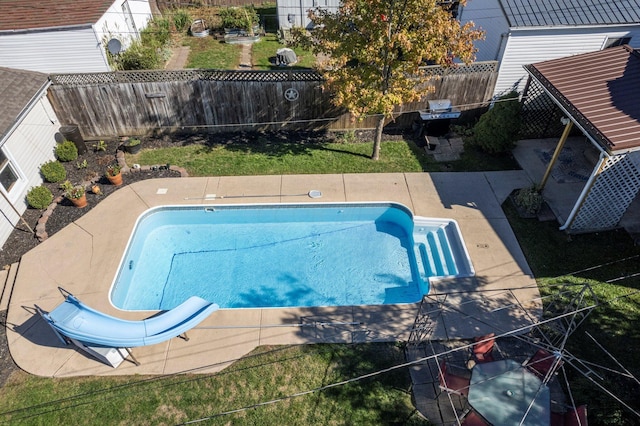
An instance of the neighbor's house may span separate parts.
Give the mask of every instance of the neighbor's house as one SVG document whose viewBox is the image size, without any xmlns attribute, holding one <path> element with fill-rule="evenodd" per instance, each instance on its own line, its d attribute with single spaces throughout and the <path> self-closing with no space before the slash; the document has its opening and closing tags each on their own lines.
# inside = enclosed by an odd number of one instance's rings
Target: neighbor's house
<svg viewBox="0 0 640 426">
<path fill-rule="evenodd" d="M 48 75 L 37 72 L 0 67 L 0 193 L 0 246 L 4 245 L 6 240 L 13 230 L 14 225 L 18 223 L 21 215 L 27 208 L 26 195 L 29 189 L 42 183 L 42 178 L 39 171 L 41 164 L 54 159 L 55 136 L 60 126 L 58 119 L 46 95 L 50 82 Z"/>
<path fill-rule="evenodd" d="M 289 29 L 295 27 L 303 27 L 308 29 L 312 28 L 311 20 L 308 17 L 309 10 L 320 9 L 326 10 L 333 13 L 337 12 L 341 4 L 341 0 L 277 0 L 277 12 L 279 28 L 284 29 Z M 450 9 L 455 16 L 456 10 L 460 0 L 440 0 L 439 4 Z"/>
<path fill-rule="evenodd" d="M 0 66 L 49 73 L 74 73 L 111 71 L 105 49 L 107 42 L 113 38 L 119 39 L 124 46 L 128 45 L 131 39 L 137 38 L 141 29 L 145 28 L 152 15 L 148 0 L 70 0 L 64 1 L 54 0 L 0 1 Z"/>
<path fill-rule="evenodd" d="M 309 10 L 316 9 L 324 9 L 332 12 L 336 12 L 341 4 L 340 0 L 277 0 L 277 11 L 279 26 L 282 29 L 289 29 L 295 27 L 311 28 L 312 25 L 308 15 Z"/>
<path fill-rule="evenodd" d="M 636 48 L 640 47 L 640 0 L 619 0 L 611 1 L 570 0 L 468 0 L 466 6 L 459 8 L 458 17 L 463 23 L 471 21 L 485 32 L 485 40 L 476 42 L 477 51 L 476 61 L 486 61 L 495 60 L 499 62 L 499 73 L 494 92 L 497 96 L 513 88 L 522 92 L 528 75 L 522 66 L 529 64 L 560 58 L 626 44 Z"/>
</svg>

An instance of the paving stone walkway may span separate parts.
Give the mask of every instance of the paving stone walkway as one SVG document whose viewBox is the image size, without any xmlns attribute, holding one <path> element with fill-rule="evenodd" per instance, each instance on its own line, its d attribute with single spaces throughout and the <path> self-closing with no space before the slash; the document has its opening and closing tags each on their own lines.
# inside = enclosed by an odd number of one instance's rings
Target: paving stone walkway
<svg viewBox="0 0 640 426">
<path fill-rule="evenodd" d="M 464 144 L 462 138 L 458 137 L 444 138 L 446 137 L 425 136 L 426 142 L 425 150 L 427 154 L 432 155 L 437 162 L 446 162 L 459 160 L 464 150 Z"/>
<path fill-rule="evenodd" d="M 165 70 L 171 70 L 184 69 L 187 63 L 190 50 L 190 46 L 180 46 L 173 49 L 171 57 L 165 66 Z"/>
<path fill-rule="evenodd" d="M 239 64 L 238 69 L 252 69 L 252 54 L 251 56 L 252 48 L 252 44 L 242 44 L 241 47 L 240 60 Z"/>
</svg>

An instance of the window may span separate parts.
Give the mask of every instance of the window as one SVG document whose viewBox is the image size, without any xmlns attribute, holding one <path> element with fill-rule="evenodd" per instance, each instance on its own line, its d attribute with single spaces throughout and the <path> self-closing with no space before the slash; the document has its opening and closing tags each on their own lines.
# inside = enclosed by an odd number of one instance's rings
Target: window
<svg viewBox="0 0 640 426">
<path fill-rule="evenodd" d="M 0 150 L 0 183 L 6 192 L 8 193 L 17 181 L 18 179 L 17 173 L 15 172 L 10 163 L 8 158 L 2 150 Z"/>
<path fill-rule="evenodd" d="M 630 43 L 631 39 L 631 37 L 609 37 L 605 42 L 604 49 L 623 45 L 628 44 Z"/>
</svg>

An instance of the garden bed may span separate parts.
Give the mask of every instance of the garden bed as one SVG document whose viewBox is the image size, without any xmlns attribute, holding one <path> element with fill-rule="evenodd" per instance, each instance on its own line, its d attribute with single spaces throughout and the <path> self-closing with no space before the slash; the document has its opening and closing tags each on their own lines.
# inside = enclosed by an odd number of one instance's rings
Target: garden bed
<svg viewBox="0 0 640 426">
<path fill-rule="evenodd" d="M 136 170 L 124 175 L 124 184 L 118 187 L 110 185 L 103 173 L 107 164 L 115 162 L 115 141 L 107 144 L 112 148 L 109 153 L 89 151 L 73 161 L 64 163 L 68 180 L 75 184 L 90 180 L 94 173 L 100 176 L 98 183 L 102 191 L 102 195 L 97 195 L 87 191 L 88 206 L 84 208 L 76 208 L 68 199 L 63 198 L 46 221 L 46 232 L 49 237 L 76 220 L 96 206 L 100 201 L 117 190 L 129 184 L 146 179 L 170 177 L 180 177 L 180 172 L 158 168 L 154 170 Z M 20 220 L 0 251 L 0 266 L 4 267 L 18 261 L 23 254 L 37 246 L 39 242 L 35 235 Z M 45 210 L 29 208 L 23 213 L 22 218 L 31 228 L 35 230 L 39 220 Z M 62 194 L 59 183 L 44 183 L 52 192 L 55 198 Z M 145 143 L 145 148 L 164 145 L 167 143 L 159 140 L 153 142 Z"/>
</svg>

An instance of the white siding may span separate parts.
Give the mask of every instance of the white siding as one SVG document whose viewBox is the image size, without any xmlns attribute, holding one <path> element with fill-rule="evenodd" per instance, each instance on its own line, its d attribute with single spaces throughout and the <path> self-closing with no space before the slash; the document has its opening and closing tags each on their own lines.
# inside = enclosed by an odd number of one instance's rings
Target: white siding
<svg viewBox="0 0 640 426">
<path fill-rule="evenodd" d="M 74 73 L 110 71 L 102 46 L 91 27 L 64 30 L 5 33 L 0 34 L 0 66 L 49 73 Z"/>
<path fill-rule="evenodd" d="M 86 27 L 80 26 L 42 30 L 7 32 L 0 33 L 0 66 L 49 73 L 78 73 L 111 71 L 104 48 L 110 38 L 115 37 L 121 40 L 125 46 L 129 44 L 130 37 L 138 35 L 130 33 L 122 6 L 125 0 L 116 0 L 100 20 L 91 27 L 91 23 L 87 23 Z M 137 32 L 146 27 L 152 16 L 148 1 L 140 0 L 129 0 L 128 3 Z"/>
<path fill-rule="evenodd" d="M 150 6 L 148 1 L 132 0 L 116 0 L 109 9 L 95 25 L 97 35 L 104 45 L 112 38 L 116 38 L 120 40 L 125 47 L 129 45 L 131 40 L 139 37 L 139 32 L 147 26 L 149 21 L 152 17 Z M 133 19 L 133 25 L 127 22 L 127 18 L 123 9 L 123 3 L 127 3 Z"/>
<path fill-rule="evenodd" d="M 8 156 L 20 177 L 7 196 L 18 211 L 22 214 L 27 209 L 26 196 L 29 189 L 42 183 L 42 179 L 39 171 L 41 164 L 54 159 L 55 135 L 60 128 L 60 124 L 47 98 L 44 94 L 41 99 L 36 102 L 18 126 L 1 147 Z M 4 245 L 6 240 L 13 230 L 13 225 L 19 221 L 19 217 L 7 203 L 4 197 L 0 197 L 0 209 L 3 214 L 0 218 L 0 246 Z"/>
<path fill-rule="evenodd" d="M 640 47 L 640 26 L 628 26 L 626 27 L 590 28 L 523 30 L 512 31 L 508 39 L 504 53 L 500 61 L 499 75 L 497 81 L 494 94 L 499 95 L 514 88 L 519 91 L 523 90 L 526 83 L 527 75 L 523 65 L 594 51 L 601 50 L 609 37 L 632 37 L 630 44 L 633 47 Z"/>
<path fill-rule="evenodd" d="M 277 10 L 279 25 L 280 28 L 309 27 L 311 23 L 307 16 L 308 14 L 308 10 L 317 8 L 326 9 L 332 12 L 336 12 L 338 10 L 340 2 L 339 0 L 277 0 Z"/>
<path fill-rule="evenodd" d="M 462 24 L 469 22 L 473 22 L 477 28 L 481 29 L 485 34 L 485 39 L 474 42 L 475 47 L 477 48 L 476 61 L 492 61 L 499 60 L 499 53 L 502 47 L 502 43 L 506 41 L 506 36 L 509 30 L 508 23 L 497 0 L 468 0 L 467 5 L 461 8 L 458 18 Z"/>
</svg>

